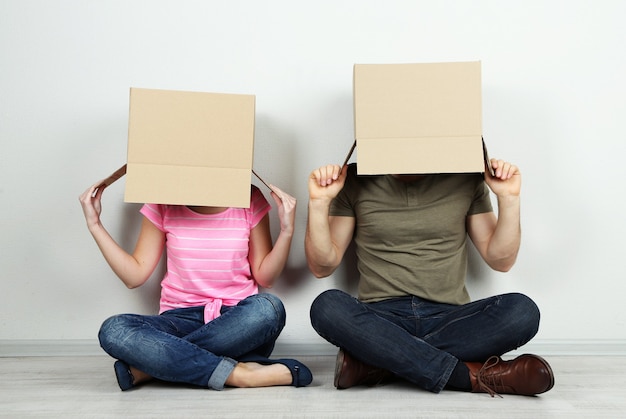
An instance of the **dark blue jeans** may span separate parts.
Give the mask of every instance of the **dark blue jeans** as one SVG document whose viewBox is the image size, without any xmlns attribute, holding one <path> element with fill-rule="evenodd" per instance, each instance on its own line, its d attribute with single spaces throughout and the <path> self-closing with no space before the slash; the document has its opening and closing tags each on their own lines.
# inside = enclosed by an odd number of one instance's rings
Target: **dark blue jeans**
<svg viewBox="0 0 626 419">
<path fill-rule="evenodd" d="M 516 293 L 500 295 L 458 306 L 438 303 L 411 296 L 390 299 L 373 303 L 363 303 L 341 290 L 328 290 L 317 297 L 311 307 L 311 323 L 318 334 L 331 343 L 345 350 L 364 363 L 387 370 L 436 394 L 444 388 L 457 362 L 485 361 L 491 355 L 500 355 L 524 345 L 537 333 L 540 315 L 537 305 L 527 296 Z"/>
<path fill-rule="evenodd" d="M 282 302 L 274 295 L 262 293 L 248 297 L 235 306 L 223 306 L 219 317 L 208 323 L 204 324 L 204 307 L 183 308 L 166 311 L 159 315 L 122 314 L 111 317 L 104 322 L 98 335 L 102 348 L 110 355 L 156 378 L 167 381 L 185 383 L 221 390 L 240 357 L 251 354 L 269 357 L 276 341 L 285 324 L 286 316 Z"/>
</svg>

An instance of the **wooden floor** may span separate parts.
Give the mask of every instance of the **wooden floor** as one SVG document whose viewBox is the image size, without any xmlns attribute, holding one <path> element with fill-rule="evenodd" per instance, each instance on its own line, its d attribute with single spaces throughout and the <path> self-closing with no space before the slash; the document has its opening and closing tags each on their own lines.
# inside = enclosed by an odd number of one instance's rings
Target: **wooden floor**
<svg viewBox="0 0 626 419">
<path fill-rule="evenodd" d="M 547 357 L 553 368 L 556 379 L 555 387 L 548 393 L 535 397 L 505 395 L 501 398 L 492 398 L 488 395 L 445 391 L 437 395 L 416 388 L 404 381 L 373 388 L 360 387 L 337 391 L 333 386 L 334 356 L 312 356 L 300 357 L 312 370 L 314 378 L 313 384 L 306 388 L 278 387 L 255 389 L 228 389 L 217 391 L 154 382 L 128 392 L 120 392 L 114 377 L 111 359 L 106 356 L 82 356 L 78 357 L 0 357 L 0 418 L 52 417 L 101 418 L 107 417 L 168 418 L 190 418 L 201 417 L 224 418 L 451 418 L 626 418 L 626 357 L 614 356 L 595 357 L 587 356 L 569 356 Z"/>
</svg>

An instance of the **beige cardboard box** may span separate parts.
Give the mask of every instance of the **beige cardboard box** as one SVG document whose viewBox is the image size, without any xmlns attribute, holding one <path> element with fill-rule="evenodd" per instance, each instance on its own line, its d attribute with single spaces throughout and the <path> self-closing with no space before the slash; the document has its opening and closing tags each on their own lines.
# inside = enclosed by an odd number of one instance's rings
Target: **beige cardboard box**
<svg viewBox="0 0 626 419">
<path fill-rule="evenodd" d="M 192 92 L 131 88 L 128 139 L 127 174 L 125 193 L 125 202 L 237 207 L 249 207 L 255 120 L 255 95 L 246 95 Z"/>
<path fill-rule="evenodd" d="M 358 174 L 458 173 L 467 172 L 484 172 L 484 158 L 482 136 L 482 115 L 481 70 L 480 62 L 454 62 L 449 63 L 393 64 L 355 64 L 354 69 L 354 117 L 358 170 Z"/>
</svg>

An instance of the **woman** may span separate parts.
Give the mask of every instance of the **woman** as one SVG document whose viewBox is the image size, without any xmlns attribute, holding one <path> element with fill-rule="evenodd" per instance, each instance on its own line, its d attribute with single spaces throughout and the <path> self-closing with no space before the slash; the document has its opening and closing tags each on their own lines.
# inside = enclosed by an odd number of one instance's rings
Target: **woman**
<svg viewBox="0 0 626 419">
<path fill-rule="evenodd" d="M 126 252 L 109 234 L 100 221 L 103 186 L 99 181 L 86 190 L 79 198 L 89 230 L 111 268 L 127 287 L 134 288 L 143 285 L 152 274 L 165 250 L 167 255 L 167 270 L 163 279 L 159 315 L 143 315 L 125 314 L 113 316 L 104 322 L 98 335 L 103 350 L 118 360 L 114 367 L 120 389 L 127 390 L 152 378 L 173 382 L 185 383 L 218 390 L 225 386 L 242 387 L 259 387 L 279 385 L 307 386 L 313 380 L 310 370 L 299 361 L 288 359 L 268 360 L 277 338 L 285 324 L 285 312 L 282 302 L 272 294 L 258 293 L 258 287 L 271 288 L 284 267 L 289 253 L 294 227 L 296 199 L 271 184 L 271 194 L 277 205 L 281 228 L 277 241 L 273 245 L 269 225 L 270 206 L 258 188 L 251 186 L 251 208 L 197 207 L 177 205 L 144 205 L 140 211 L 144 216 L 140 233 L 133 254 Z"/>
</svg>

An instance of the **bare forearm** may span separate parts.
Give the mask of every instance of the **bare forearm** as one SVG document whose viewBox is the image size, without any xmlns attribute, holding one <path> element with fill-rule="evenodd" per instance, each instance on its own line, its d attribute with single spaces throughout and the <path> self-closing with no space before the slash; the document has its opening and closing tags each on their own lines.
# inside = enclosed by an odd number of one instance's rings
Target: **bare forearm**
<svg viewBox="0 0 626 419">
<path fill-rule="evenodd" d="M 143 284 L 147 279 L 149 275 L 141 267 L 136 259 L 117 244 L 104 227 L 100 224 L 89 226 L 89 230 L 105 259 L 113 271 L 128 288 L 135 288 Z"/>
<path fill-rule="evenodd" d="M 305 241 L 305 252 L 309 268 L 314 275 L 319 278 L 325 277 L 333 273 L 340 261 L 336 247 L 333 242 L 330 231 L 329 216 L 329 202 L 321 201 L 309 201 L 309 211 Z"/>
<path fill-rule="evenodd" d="M 266 256 L 259 267 L 258 271 L 255 275 L 255 279 L 259 285 L 265 288 L 271 288 L 274 284 L 276 280 L 283 270 L 287 262 L 293 236 L 293 232 L 285 232 L 281 231 L 271 251 Z"/>
<path fill-rule="evenodd" d="M 506 196 L 504 197 L 498 197 L 498 219 L 495 230 L 489 244 L 488 251 L 488 258 L 493 269 L 501 271 L 508 271 L 515 263 L 520 246 L 521 240 L 520 205 L 520 196 Z"/>
</svg>

